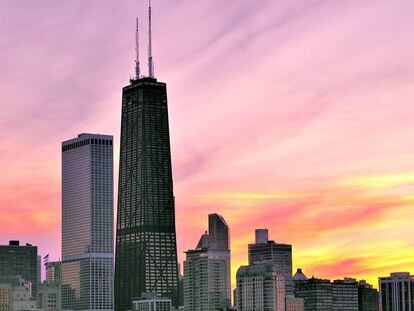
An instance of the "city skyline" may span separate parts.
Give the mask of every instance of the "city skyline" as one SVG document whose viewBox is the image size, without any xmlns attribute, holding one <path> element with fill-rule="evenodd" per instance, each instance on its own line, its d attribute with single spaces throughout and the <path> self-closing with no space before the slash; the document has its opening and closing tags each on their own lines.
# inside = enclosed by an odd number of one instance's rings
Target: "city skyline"
<svg viewBox="0 0 414 311">
<path fill-rule="evenodd" d="M 191 4 L 155 1 L 154 49 L 155 77 L 168 83 L 179 262 L 184 259 L 183 251 L 192 247 L 206 227 L 205 215 L 216 212 L 224 216 L 232 230 L 232 279 L 239 265 L 247 263 L 247 244 L 254 241 L 254 229 L 267 227 L 276 242 L 293 244 L 294 268 L 302 267 L 306 273 L 328 278 L 351 276 L 367 279 L 377 287 L 377 277 L 393 271 L 414 270 L 410 219 L 413 215 L 414 147 L 410 140 L 414 110 L 410 100 L 414 95 L 410 79 L 414 74 L 414 65 L 407 47 L 414 23 L 410 17 L 414 4 L 408 1 L 327 3 L 322 1 L 302 1 L 294 5 L 266 1 L 260 6 L 244 1 L 240 5 L 215 2 Z M 60 162 L 59 143 L 81 132 L 114 134 L 115 183 L 117 187 L 119 149 L 120 91 L 133 73 L 135 14 L 145 14 L 146 3 L 128 2 L 123 3 L 74 2 L 56 5 L 43 0 L 43 7 L 27 3 L 25 11 L 16 3 L 4 2 L 7 9 L 0 12 L 0 17 L 8 12 L 16 20 L 0 18 L 1 59 L 4 63 L 0 97 L 2 111 L 0 115 L 1 143 L 0 168 L 5 178 L 0 181 L 0 236 L 4 245 L 9 240 L 23 240 L 38 246 L 40 255 L 50 254 L 53 260 L 58 259 L 60 251 Z M 96 93 L 93 86 L 98 80 L 103 91 Z M 200 20 L 206 15 L 212 18 Z"/>
</svg>

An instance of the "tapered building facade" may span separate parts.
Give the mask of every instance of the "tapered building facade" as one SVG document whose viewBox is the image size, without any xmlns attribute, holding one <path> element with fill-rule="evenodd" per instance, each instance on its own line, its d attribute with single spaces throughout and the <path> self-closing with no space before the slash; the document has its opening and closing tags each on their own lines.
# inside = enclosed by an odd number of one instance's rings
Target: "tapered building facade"
<svg viewBox="0 0 414 311">
<path fill-rule="evenodd" d="M 61 272 L 62 310 L 80 310 L 109 311 L 113 310 L 113 220 L 113 141 L 112 136 L 95 134 L 80 134 L 77 138 L 62 142 L 62 255 Z"/>
<path fill-rule="evenodd" d="M 133 299 L 139 297 L 146 292 L 154 292 L 164 297 L 170 298 L 175 307 L 178 303 L 178 273 L 175 224 L 175 211 L 172 175 L 167 100 L 166 85 L 151 77 L 138 79 L 131 80 L 131 84 L 123 88 L 121 131 L 120 159 L 116 247 L 115 278 L 115 309 L 122 311 L 131 309 Z"/>
</svg>

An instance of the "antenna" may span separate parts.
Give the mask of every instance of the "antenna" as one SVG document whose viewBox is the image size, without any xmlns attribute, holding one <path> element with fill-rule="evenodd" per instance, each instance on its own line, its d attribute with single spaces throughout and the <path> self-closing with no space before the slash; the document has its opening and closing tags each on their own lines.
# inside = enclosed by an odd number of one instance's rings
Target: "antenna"
<svg viewBox="0 0 414 311">
<path fill-rule="evenodd" d="M 148 67 L 149 77 L 154 77 L 154 67 L 152 55 L 152 47 L 151 28 L 151 0 L 149 0 L 149 5 L 148 9 L 149 17 L 149 30 L 148 37 L 149 35 L 148 54 Z"/>
<path fill-rule="evenodd" d="M 139 51 L 139 33 L 138 18 L 136 18 L 136 24 L 135 41 L 136 58 L 135 61 L 135 79 L 138 80 L 140 76 Z"/>
</svg>

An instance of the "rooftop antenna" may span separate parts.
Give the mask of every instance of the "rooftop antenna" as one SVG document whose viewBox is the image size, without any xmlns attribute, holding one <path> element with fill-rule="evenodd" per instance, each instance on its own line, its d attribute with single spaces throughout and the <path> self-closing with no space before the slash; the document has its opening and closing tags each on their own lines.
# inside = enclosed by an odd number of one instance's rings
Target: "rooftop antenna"
<svg viewBox="0 0 414 311">
<path fill-rule="evenodd" d="M 148 9 L 149 15 L 149 30 L 148 37 L 149 35 L 148 54 L 148 67 L 149 77 L 153 78 L 154 76 L 154 67 L 152 55 L 152 47 L 151 28 L 151 0 L 149 0 L 149 5 Z"/>
<path fill-rule="evenodd" d="M 140 72 L 139 53 L 139 33 L 138 18 L 136 18 L 136 23 L 135 42 L 136 57 L 135 62 L 135 79 L 138 80 L 140 76 Z"/>
</svg>

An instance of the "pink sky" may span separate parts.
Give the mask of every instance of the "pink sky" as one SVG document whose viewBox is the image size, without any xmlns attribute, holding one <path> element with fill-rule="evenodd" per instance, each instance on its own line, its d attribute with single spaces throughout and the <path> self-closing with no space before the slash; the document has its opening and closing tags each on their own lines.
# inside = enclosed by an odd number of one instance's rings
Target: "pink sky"
<svg viewBox="0 0 414 311">
<path fill-rule="evenodd" d="M 183 259 L 183 251 L 196 246 L 199 236 L 207 228 L 207 213 L 217 212 L 223 215 L 231 227 L 233 272 L 247 260 L 247 243 L 254 241 L 254 228 L 267 227 L 275 241 L 294 244 L 294 267 L 302 267 L 306 275 L 331 278 L 353 276 L 375 283 L 378 276 L 401 270 L 414 271 L 414 238 L 412 226 L 414 197 L 414 39 L 414 2 L 410 0 L 286 1 L 215 1 L 153 0 L 155 73 L 158 79 L 167 82 L 168 90 L 175 187 L 179 255 Z M 141 19 L 141 61 L 145 66 L 146 48 L 146 1 L 5 1 L 0 4 L 0 241 L 3 245 L 10 239 L 19 239 L 39 246 L 41 255 L 49 253 L 53 260 L 60 257 L 60 142 L 83 132 L 110 134 L 115 136 L 115 164 L 117 176 L 121 99 L 121 90 L 133 72 L 135 15 Z"/>
</svg>

